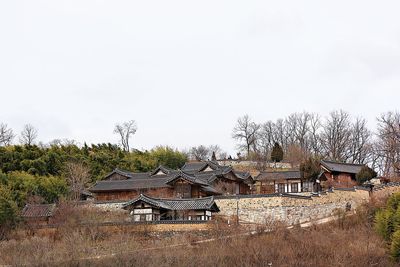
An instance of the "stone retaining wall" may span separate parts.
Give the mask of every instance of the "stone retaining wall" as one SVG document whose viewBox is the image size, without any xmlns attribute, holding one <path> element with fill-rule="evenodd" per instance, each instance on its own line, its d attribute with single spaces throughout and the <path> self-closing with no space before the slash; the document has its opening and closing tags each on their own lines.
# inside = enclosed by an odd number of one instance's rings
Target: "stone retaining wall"
<svg viewBox="0 0 400 267">
<path fill-rule="evenodd" d="M 372 195 L 373 199 L 379 201 L 383 201 L 391 195 L 396 192 L 400 192 L 400 183 L 398 182 L 393 182 L 391 183 L 387 183 L 389 184 L 375 186 Z"/>
<path fill-rule="evenodd" d="M 291 196 L 288 195 L 284 196 L 265 196 L 241 197 L 221 198 L 215 200 L 220 210 L 217 216 L 229 217 L 234 216 L 238 216 L 241 222 L 264 224 L 279 221 L 288 225 L 292 225 L 311 221 L 328 217 L 334 215 L 338 209 L 344 210 L 349 204 L 353 210 L 360 205 L 369 201 L 369 190 L 337 190 L 318 196 L 307 197 Z"/>
<path fill-rule="evenodd" d="M 400 183 L 393 183 L 375 187 L 372 193 L 364 188 L 336 189 L 332 192 L 327 192 L 320 195 L 295 195 L 285 194 L 281 195 L 277 194 L 265 195 L 249 195 L 216 197 L 215 201 L 221 211 L 213 215 L 226 218 L 239 216 L 239 222 L 262 224 L 279 221 L 291 225 L 308 222 L 332 216 L 339 210 L 344 210 L 350 206 L 353 210 L 363 203 L 367 203 L 370 199 L 370 194 L 374 198 L 381 199 L 391 195 L 395 192 L 400 192 Z M 95 206 L 104 210 L 121 210 L 122 203 L 95 203 Z"/>
</svg>

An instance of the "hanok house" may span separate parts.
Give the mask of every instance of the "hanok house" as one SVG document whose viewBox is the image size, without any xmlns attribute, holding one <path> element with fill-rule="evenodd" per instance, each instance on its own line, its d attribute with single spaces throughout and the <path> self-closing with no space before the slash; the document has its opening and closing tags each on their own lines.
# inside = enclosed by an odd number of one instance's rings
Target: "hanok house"
<svg viewBox="0 0 400 267">
<path fill-rule="evenodd" d="M 296 193 L 303 192 L 312 191 L 312 187 L 313 183 L 311 183 L 302 179 L 301 172 L 296 170 L 297 171 L 271 171 L 261 172 L 256 178 L 256 189 L 257 193 L 261 194 L 282 193 Z"/>
<path fill-rule="evenodd" d="M 27 224 L 32 225 L 45 225 L 50 224 L 56 208 L 56 204 L 27 204 L 23 209 L 21 213 L 21 216 Z"/>
<path fill-rule="evenodd" d="M 154 198 L 141 194 L 139 197 L 124 204 L 123 208 L 129 211 L 135 222 L 154 221 L 166 221 L 170 220 L 189 221 L 207 221 L 212 219 L 212 212 L 219 212 L 219 209 L 215 202 L 213 197 L 209 197 L 193 199 L 166 199 Z"/>
<path fill-rule="evenodd" d="M 320 162 L 321 169 L 321 173 L 317 180 L 317 187 L 331 188 L 329 187 L 345 188 L 352 187 L 357 185 L 356 176 L 365 165 L 361 164 L 353 164 L 336 162 L 332 161 L 322 160 Z M 318 185 L 318 183 L 321 183 L 321 186 Z"/>
<path fill-rule="evenodd" d="M 216 195 L 243 194 L 249 194 L 251 185 L 255 182 L 249 173 L 233 171 L 232 167 L 225 166 L 224 167 L 210 161 L 207 162 L 197 162 L 187 163 L 179 170 L 174 170 L 161 166 L 151 172 L 145 173 L 134 173 L 116 169 L 105 177 L 102 181 L 97 182 L 89 191 L 95 194 L 95 201 L 124 201 L 133 199 L 137 197 L 141 194 L 145 194 L 150 197 L 161 198 L 199 198 Z"/>
</svg>

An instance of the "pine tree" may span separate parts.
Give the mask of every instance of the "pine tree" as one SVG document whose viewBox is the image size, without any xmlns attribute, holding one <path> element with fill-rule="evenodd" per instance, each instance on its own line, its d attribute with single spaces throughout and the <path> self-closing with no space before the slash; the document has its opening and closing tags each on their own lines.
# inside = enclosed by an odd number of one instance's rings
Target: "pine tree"
<svg viewBox="0 0 400 267">
<path fill-rule="evenodd" d="M 214 150 L 212 153 L 211 161 L 212 160 L 213 161 L 217 161 L 216 155 Z"/>
<path fill-rule="evenodd" d="M 283 160 L 283 157 L 284 153 L 282 147 L 278 144 L 280 143 L 275 142 L 273 149 L 271 153 L 271 160 L 275 162 L 279 162 Z"/>
</svg>

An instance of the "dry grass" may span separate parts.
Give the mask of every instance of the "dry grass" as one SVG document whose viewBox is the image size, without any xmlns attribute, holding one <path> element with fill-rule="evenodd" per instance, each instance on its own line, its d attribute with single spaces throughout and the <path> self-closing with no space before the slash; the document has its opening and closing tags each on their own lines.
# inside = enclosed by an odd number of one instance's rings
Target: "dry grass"
<svg viewBox="0 0 400 267">
<path fill-rule="evenodd" d="M 340 221 L 329 224 L 302 229 L 298 228 L 288 230 L 283 227 L 277 227 L 273 233 L 264 233 L 260 230 L 256 235 L 219 239 L 223 235 L 232 234 L 240 230 L 235 228 L 226 229 L 222 227 L 215 231 L 186 233 L 153 233 L 145 231 L 145 234 L 119 232 L 111 234 L 103 233 L 95 228 L 83 228 L 65 227 L 60 229 L 57 238 L 42 238 L 36 237 L 0 242 L 0 264 L 51 266 L 386 266 L 398 266 L 388 257 L 385 242 L 375 234 L 372 228 L 370 219 L 371 211 L 367 209 L 358 211 L 357 216 L 347 217 L 342 217 Z M 205 239 L 215 237 L 216 241 L 196 245 L 197 240 Z M 109 255 L 98 259 L 86 259 L 97 255 Z M 185 244 L 184 246 L 170 247 L 177 244 Z M 159 249 L 143 250 L 143 248 L 155 248 Z"/>
</svg>

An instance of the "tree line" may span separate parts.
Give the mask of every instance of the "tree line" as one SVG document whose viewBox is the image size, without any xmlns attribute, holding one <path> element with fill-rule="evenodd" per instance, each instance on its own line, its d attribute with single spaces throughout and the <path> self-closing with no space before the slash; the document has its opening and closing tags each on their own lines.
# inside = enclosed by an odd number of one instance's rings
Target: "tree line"
<svg viewBox="0 0 400 267">
<path fill-rule="evenodd" d="M 375 130 L 369 129 L 365 118 L 352 116 L 348 112 L 341 110 L 331 111 L 325 118 L 316 113 L 304 112 L 290 114 L 285 118 L 259 123 L 255 122 L 250 116 L 244 115 L 238 119 L 232 133 L 232 138 L 236 140 L 238 150 L 245 153 L 247 159 L 258 160 L 270 160 L 273 149 L 277 144 L 282 148 L 286 160 L 295 163 L 300 163 L 309 157 L 318 157 L 342 162 L 362 164 L 367 164 L 381 174 L 387 176 L 399 175 L 400 169 L 400 113 L 391 111 L 381 114 L 377 119 L 377 125 Z"/>
<path fill-rule="evenodd" d="M 40 204 L 53 203 L 61 199 L 78 200 L 81 192 L 92 184 L 101 179 L 115 168 L 119 168 L 136 172 L 148 172 L 160 165 L 175 169 L 182 167 L 187 160 L 187 154 L 167 146 L 158 146 L 150 150 L 142 151 L 130 148 L 130 140 L 138 128 L 133 120 L 115 126 L 114 132 L 120 136 L 120 145 L 107 143 L 87 145 L 86 143 L 80 145 L 75 141 L 66 139 L 62 140 L 56 139 L 46 144 L 38 141 L 38 130 L 29 124 L 25 125 L 19 137 L 19 144 L 12 143 L 16 136 L 13 130 L 4 123 L 0 123 L 0 239 L 5 229 L 13 226 L 18 220 L 18 213 L 26 203 Z"/>
</svg>

